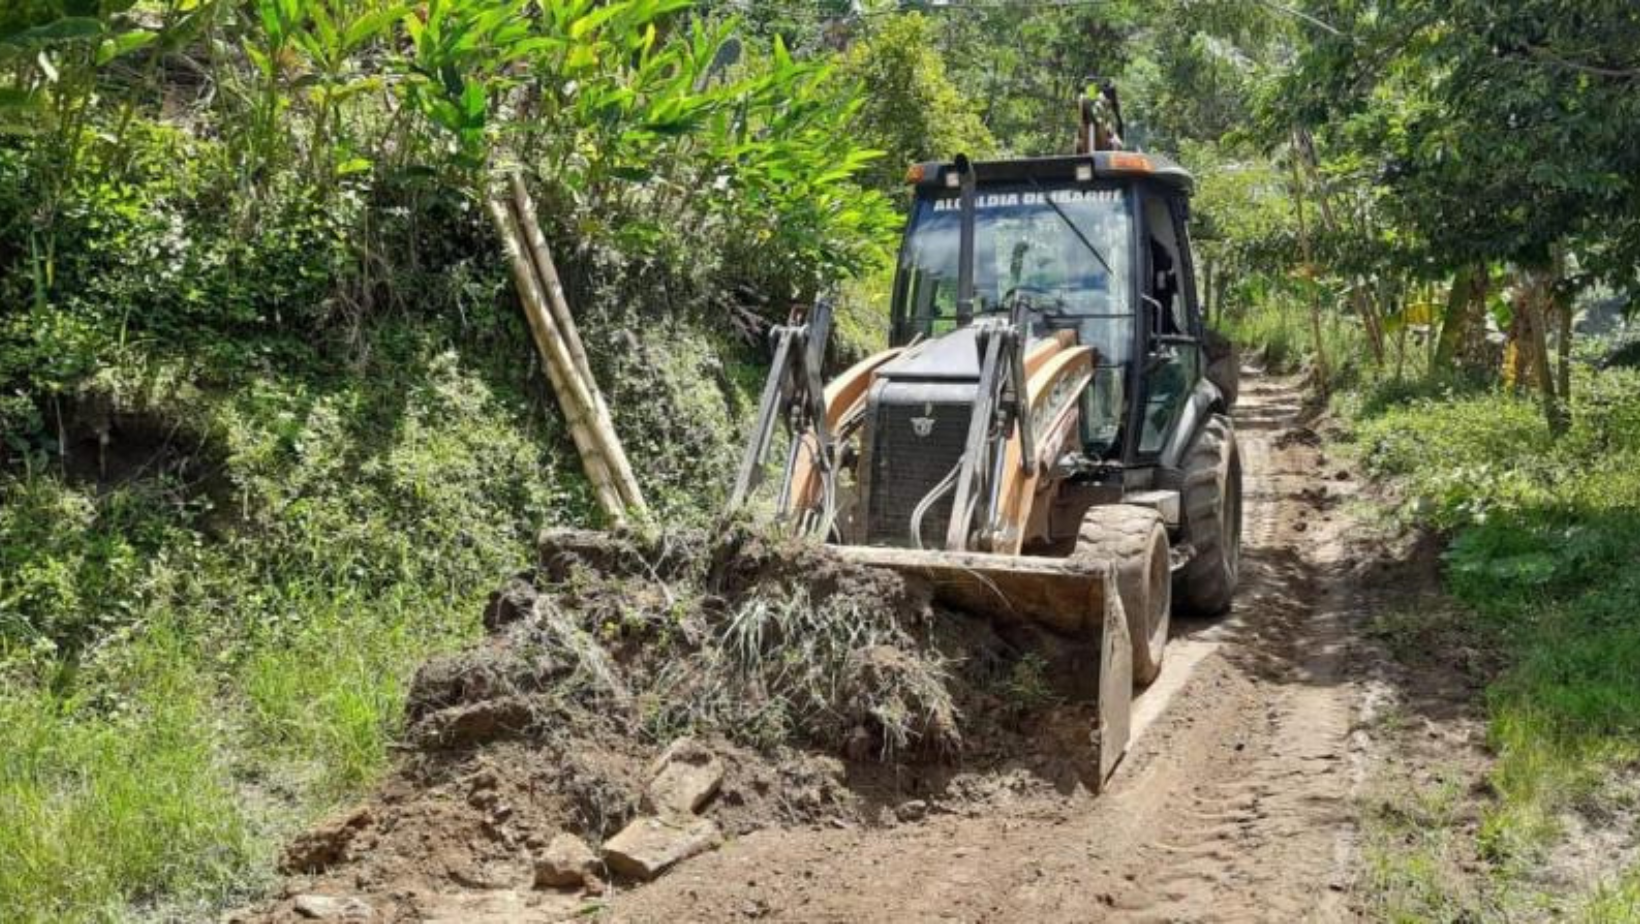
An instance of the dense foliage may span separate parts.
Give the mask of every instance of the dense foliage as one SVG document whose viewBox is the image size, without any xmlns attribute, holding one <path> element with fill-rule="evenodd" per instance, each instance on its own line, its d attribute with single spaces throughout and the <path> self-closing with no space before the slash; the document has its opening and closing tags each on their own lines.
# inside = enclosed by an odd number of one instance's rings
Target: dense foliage
<svg viewBox="0 0 1640 924">
<path fill-rule="evenodd" d="M 539 372 L 480 201 L 496 174 L 521 169 L 535 188 L 599 374 L 661 516 L 702 519 L 719 505 L 758 357 L 745 331 L 880 261 L 895 221 L 888 199 L 853 179 L 877 156 L 849 131 L 863 97 L 827 56 L 794 57 L 779 31 L 691 13 L 676 0 L 597 2 L 178 2 L 9 4 L 0 20 L 0 560 L 0 905 L 36 920 L 121 918 L 131 902 L 181 905 L 190 919 L 268 874 L 279 834 L 374 778 L 386 760 L 410 672 L 429 653 L 470 637 L 484 592 L 529 559 L 531 536 L 544 524 L 593 522 L 591 503 Z"/>
<path fill-rule="evenodd" d="M 760 331 L 795 304 L 842 286 L 841 357 L 881 336 L 885 276 L 906 162 L 938 157 L 1059 153 L 1071 145 L 1076 99 L 1090 77 L 1112 77 L 1123 92 L 1128 143 L 1175 154 L 1199 175 L 1193 222 L 1199 284 L 1211 315 L 1275 368 L 1308 366 L 1323 391 L 1359 386 L 1360 441 L 1377 473 L 1406 481 L 1413 519 L 1460 531 L 1451 559 L 1452 587 L 1509 638 L 1516 665 L 1496 694 L 1501 788 L 1500 855 L 1527 856 L 1511 832 L 1552 828 L 1549 750 L 1592 756 L 1564 765 L 1594 781 L 1630 754 L 1634 641 L 1618 616 L 1623 593 L 1581 589 L 1634 559 L 1634 379 L 1592 370 L 1576 313 L 1640 284 L 1640 161 L 1628 132 L 1640 112 L 1640 14 L 1621 0 L 1251 4 L 1226 0 L 1082 3 L 795 0 L 27 0 L 0 5 L 0 906 L 31 920 L 122 919 L 134 909 L 194 918 L 261 887 L 278 836 L 376 777 L 397 731 L 406 677 L 425 656 L 471 637 L 481 595 L 524 561 L 541 525 L 595 522 L 594 509 L 529 344 L 482 201 L 499 177 L 518 171 L 530 184 L 619 430 L 661 519 L 701 520 L 717 509 L 761 370 Z"/>
</svg>

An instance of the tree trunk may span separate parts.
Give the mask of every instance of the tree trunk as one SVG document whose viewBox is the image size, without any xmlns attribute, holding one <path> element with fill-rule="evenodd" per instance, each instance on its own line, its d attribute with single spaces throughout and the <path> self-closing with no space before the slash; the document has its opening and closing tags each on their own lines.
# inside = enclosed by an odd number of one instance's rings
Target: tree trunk
<svg viewBox="0 0 1640 924">
<path fill-rule="evenodd" d="M 1531 322 L 1530 311 L 1524 293 L 1518 295 L 1512 311 L 1512 316 L 1505 355 L 1505 373 L 1506 383 L 1518 396 L 1529 384 L 1529 371 L 1532 367 L 1532 339 L 1530 335 Z"/>
<path fill-rule="evenodd" d="M 1548 305 L 1552 305 L 1559 321 L 1557 394 L 1559 414 L 1560 432 L 1569 429 L 1571 421 L 1571 356 L 1573 333 L 1573 300 L 1563 291 L 1561 283 L 1565 275 L 1565 256 L 1563 248 L 1557 246 L 1553 249 L 1552 264 L 1552 274 L 1546 293 Z"/>
<path fill-rule="evenodd" d="M 1212 307 L 1215 281 L 1214 276 L 1214 262 L 1210 256 L 1204 256 L 1204 286 L 1201 300 L 1205 323 L 1211 325 L 1213 321 Z"/>
<path fill-rule="evenodd" d="M 1293 136 L 1292 168 L 1294 201 L 1303 262 L 1308 273 L 1310 285 L 1309 311 L 1317 378 L 1317 388 L 1321 397 L 1325 398 L 1329 391 L 1329 377 L 1321 326 L 1319 296 L 1314 283 L 1314 266 L 1312 260 L 1312 250 L 1304 213 L 1304 191 L 1300 165 L 1303 149 L 1300 143 L 1300 133 L 1295 129 Z"/>
<path fill-rule="evenodd" d="M 1559 318 L 1558 369 L 1557 393 L 1562 405 L 1562 410 L 1569 424 L 1570 416 L 1571 386 L 1571 351 L 1573 335 L 1573 308 L 1570 300 L 1562 296 L 1555 296 L 1554 301 Z"/>
<path fill-rule="evenodd" d="M 1483 371 L 1487 366 L 1485 346 L 1485 307 L 1490 275 L 1485 264 L 1474 264 L 1460 269 L 1454 274 L 1444 314 L 1435 363 L 1437 367 L 1459 366 L 1468 371 Z"/>
<path fill-rule="evenodd" d="M 1460 346 L 1467 337 L 1468 327 L 1472 320 L 1470 312 L 1470 296 L 1473 267 L 1466 267 L 1458 269 L 1451 280 L 1434 361 L 1436 369 L 1450 367 L 1457 357 Z"/>
<path fill-rule="evenodd" d="M 1566 430 L 1563 408 L 1556 392 L 1556 386 L 1549 362 L 1547 336 L 1549 316 L 1549 307 L 1545 299 L 1534 298 L 1531 324 L 1532 348 L 1532 369 L 1539 392 L 1545 418 L 1551 434 L 1558 436 Z"/>
<path fill-rule="evenodd" d="M 1522 337 L 1517 343 L 1516 375 L 1518 389 L 1527 375 L 1538 391 L 1546 423 L 1552 435 L 1559 436 L 1565 432 L 1569 424 L 1564 403 L 1558 391 L 1549 356 L 1548 329 L 1556 309 L 1554 302 L 1555 278 L 1551 271 L 1525 271 L 1521 274 L 1524 282 L 1515 314 L 1522 327 Z"/>
<path fill-rule="evenodd" d="M 1372 350 L 1375 365 L 1380 368 L 1384 365 L 1386 356 L 1386 346 L 1382 320 L 1373 300 L 1366 289 L 1366 280 L 1358 278 L 1352 292 L 1352 301 L 1367 333 L 1369 346 Z"/>
</svg>

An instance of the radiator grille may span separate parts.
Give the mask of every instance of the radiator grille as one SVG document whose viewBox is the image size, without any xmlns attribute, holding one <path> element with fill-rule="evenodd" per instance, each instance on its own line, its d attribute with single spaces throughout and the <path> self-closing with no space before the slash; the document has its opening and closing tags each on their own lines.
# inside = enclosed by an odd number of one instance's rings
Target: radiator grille
<svg viewBox="0 0 1640 924">
<path fill-rule="evenodd" d="M 952 470 L 961 455 L 971 416 L 971 405 L 964 403 L 934 402 L 891 403 L 885 400 L 878 404 L 873 436 L 867 523 L 868 543 L 910 547 L 910 523 L 917 504 Z M 924 515 L 921 532 L 923 548 L 943 548 L 952 506 L 952 492 L 948 492 Z"/>
</svg>

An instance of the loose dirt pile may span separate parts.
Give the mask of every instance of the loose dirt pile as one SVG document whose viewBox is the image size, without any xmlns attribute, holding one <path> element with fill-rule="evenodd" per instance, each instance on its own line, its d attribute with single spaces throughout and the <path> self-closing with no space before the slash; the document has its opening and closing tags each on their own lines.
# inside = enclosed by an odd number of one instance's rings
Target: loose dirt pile
<svg viewBox="0 0 1640 924">
<path fill-rule="evenodd" d="M 409 694 L 405 751 L 398 770 L 371 800 L 295 840 L 284 855 L 286 897 L 241 920 L 549 920 L 584 912 L 625 881 L 646 879 L 724 839 L 771 827 L 893 827 L 948 813 L 972 814 L 988 800 L 1051 788 L 1063 793 L 1092 786 L 1097 760 L 1094 706 L 1081 697 L 1095 652 L 1024 626 L 1007 627 L 935 608 L 926 587 L 887 571 L 846 565 L 822 549 L 743 533 L 720 539 L 674 535 L 651 540 L 576 531 L 544 535 L 539 564 L 495 593 L 483 616 L 488 633 L 481 645 L 423 666 Z"/>
</svg>

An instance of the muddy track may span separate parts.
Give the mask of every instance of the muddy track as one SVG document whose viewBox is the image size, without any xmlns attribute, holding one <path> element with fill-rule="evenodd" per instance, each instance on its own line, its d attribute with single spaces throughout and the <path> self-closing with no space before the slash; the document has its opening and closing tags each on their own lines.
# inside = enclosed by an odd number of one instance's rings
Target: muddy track
<svg viewBox="0 0 1640 924">
<path fill-rule="evenodd" d="M 1297 384 L 1255 379 L 1244 389 L 1237 417 L 1246 475 L 1245 577 L 1233 613 L 1218 622 L 1177 625 L 1164 674 L 1136 703 L 1136 742 L 1104 793 L 1096 797 L 1034 791 L 900 827 L 765 830 L 748 835 L 646 887 L 611 894 L 606 919 L 631 922 L 754 919 L 798 921 L 1258 921 L 1333 920 L 1353 917 L 1348 904 L 1355 837 L 1353 794 L 1365 770 L 1367 744 L 1355 721 L 1368 682 L 1349 542 L 1350 522 L 1337 506 L 1356 486 L 1319 468 L 1320 452 L 1302 435 Z"/>
</svg>

